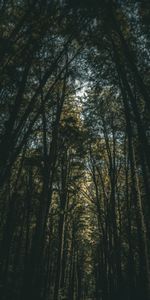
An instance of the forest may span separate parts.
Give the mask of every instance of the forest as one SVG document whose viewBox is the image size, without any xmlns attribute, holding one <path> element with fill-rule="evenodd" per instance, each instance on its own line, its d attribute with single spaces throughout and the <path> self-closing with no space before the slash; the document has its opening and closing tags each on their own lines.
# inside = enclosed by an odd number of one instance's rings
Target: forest
<svg viewBox="0 0 150 300">
<path fill-rule="evenodd" d="M 150 83 L 150 0 L 0 0 L 0 7 L 0 300 L 150 300 Z"/>
</svg>

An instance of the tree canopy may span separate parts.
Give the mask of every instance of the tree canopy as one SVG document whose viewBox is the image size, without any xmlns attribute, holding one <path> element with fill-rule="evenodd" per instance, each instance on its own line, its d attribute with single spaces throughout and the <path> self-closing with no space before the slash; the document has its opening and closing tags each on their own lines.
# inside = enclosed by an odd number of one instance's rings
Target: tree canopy
<svg viewBox="0 0 150 300">
<path fill-rule="evenodd" d="M 150 54 L 149 50 L 150 8 L 148 1 L 124 0 L 17 0 L 3 0 L 0 4 L 0 181 L 0 300 L 121 300 L 150 300 L 150 124 Z"/>
</svg>

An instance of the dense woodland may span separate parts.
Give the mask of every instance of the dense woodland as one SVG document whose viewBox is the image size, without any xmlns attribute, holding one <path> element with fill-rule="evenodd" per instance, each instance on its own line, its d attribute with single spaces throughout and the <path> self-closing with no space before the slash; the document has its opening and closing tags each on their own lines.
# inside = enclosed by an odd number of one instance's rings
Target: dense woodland
<svg viewBox="0 0 150 300">
<path fill-rule="evenodd" d="M 150 20 L 150 2 L 145 0 L 0 0 L 0 7 L 0 300 L 150 300 L 150 294 L 150 95 L 150 42 L 149 38 Z"/>
</svg>

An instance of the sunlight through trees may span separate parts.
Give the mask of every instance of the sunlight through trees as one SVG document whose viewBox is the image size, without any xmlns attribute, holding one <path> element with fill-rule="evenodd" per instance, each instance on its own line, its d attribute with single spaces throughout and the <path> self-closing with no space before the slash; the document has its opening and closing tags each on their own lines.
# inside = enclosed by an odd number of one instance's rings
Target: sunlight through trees
<svg viewBox="0 0 150 300">
<path fill-rule="evenodd" d="M 150 157 L 150 79 L 150 56 L 149 52 L 150 6 L 148 1 L 118 0 L 53 0 L 5 1 L 0 2 L 0 105 L 1 109 L 0 120 L 0 300 L 9 300 L 146 300 L 150 299 Z"/>
</svg>

